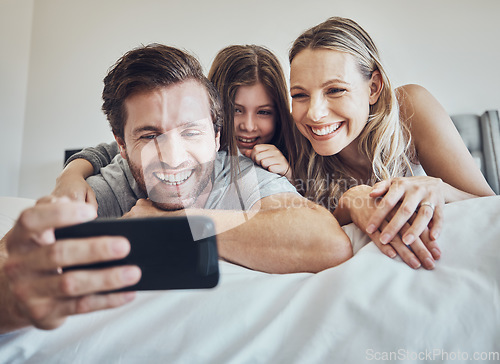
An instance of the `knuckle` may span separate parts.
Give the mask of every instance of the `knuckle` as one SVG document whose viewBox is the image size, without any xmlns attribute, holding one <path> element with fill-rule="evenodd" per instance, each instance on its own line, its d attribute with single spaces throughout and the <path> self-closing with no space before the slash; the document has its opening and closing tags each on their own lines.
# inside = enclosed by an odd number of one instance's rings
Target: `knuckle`
<svg viewBox="0 0 500 364">
<path fill-rule="evenodd" d="M 49 263 L 53 266 L 59 266 L 62 261 L 63 261 L 64 254 L 63 245 L 61 244 L 57 244 L 57 243 L 47 247 L 47 258 Z"/>
<path fill-rule="evenodd" d="M 91 311 L 92 309 L 91 301 L 90 296 L 85 296 L 76 300 L 75 309 L 75 313 L 78 314 L 87 313 Z"/>
<path fill-rule="evenodd" d="M 64 274 L 60 276 L 58 276 L 60 279 L 59 288 L 62 294 L 68 296 L 72 296 L 77 295 L 78 286 L 74 278 L 71 274 Z"/>
<path fill-rule="evenodd" d="M 24 229 L 29 230 L 33 224 L 34 218 L 34 212 L 32 208 L 30 209 L 24 210 L 20 215 L 18 219 L 18 223 L 22 229 Z"/>
<path fill-rule="evenodd" d="M 408 203 L 404 203 L 403 205 L 402 203 L 401 209 L 402 213 L 406 216 L 411 216 L 415 211 Z"/>
<path fill-rule="evenodd" d="M 433 214 L 433 211 L 429 208 L 423 208 L 425 209 L 420 209 L 420 211 L 423 217 L 427 218 L 428 219 L 432 218 Z"/>
<path fill-rule="evenodd" d="M 35 322 L 39 323 L 40 326 L 42 322 L 46 320 L 50 312 L 50 311 L 46 310 L 42 305 L 32 305 L 27 308 L 27 309 L 29 317 Z"/>
</svg>

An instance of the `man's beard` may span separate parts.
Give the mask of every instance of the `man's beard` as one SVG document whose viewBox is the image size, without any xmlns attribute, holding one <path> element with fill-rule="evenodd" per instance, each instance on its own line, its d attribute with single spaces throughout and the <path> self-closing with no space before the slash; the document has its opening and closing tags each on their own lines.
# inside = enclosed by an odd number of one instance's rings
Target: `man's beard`
<svg viewBox="0 0 500 364">
<path fill-rule="evenodd" d="M 192 167 L 192 175 L 188 178 L 190 184 L 194 184 L 190 190 L 183 191 L 183 195 L 177 192 L 171 192 L 167 194 L 163 189 L 163 182 L 153 176 L 153 171 L 162 170 L 162 162 L 158 161 L 150 164 L 144 169 L 131 161 L 127 155 L 127 161 L 133 176 L 142 192 L 144 192 L 157 208 L 168 211 L 174 211 L 193 207 L 202 193 L 208 193 L 212 190 L 205 191 L 207 186 L 211 185 L 214 167 L 214 160 L 202 164 L 198 164 Z M 145 175 L 148 176 L 150 182 L 146 183 Z M 169 167 L 168 171 L 173 171 Z M 179 169 L 185 169 L 181 166 Z"/>
</svg>

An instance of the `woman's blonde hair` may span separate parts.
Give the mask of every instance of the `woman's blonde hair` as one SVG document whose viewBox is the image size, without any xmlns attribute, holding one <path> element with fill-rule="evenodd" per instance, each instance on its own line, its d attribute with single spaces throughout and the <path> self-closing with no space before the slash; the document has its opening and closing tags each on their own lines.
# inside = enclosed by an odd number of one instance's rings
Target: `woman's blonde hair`
<svg viewBox="0 0 500 364">
<path fill-rule="evenodd" d="M 297 183 L 297 188 L 307 197 L 323 205 L 333 212 L 341 195 L 349 188 L 360 183 L 372 184 L 377 181 L 404 175 L 409 165 L 410 133 L 405 123 L 401 123 L 397 98 L 386 72 L 380 60 L 377 48 L 368 34 L 355 22 L 349 19 L 337 17 L 333 17 L 320 24 L 306 31 L 296 39 L 289 53 L 289 60 L 291 64 L 296 55 L 305 49 L 328 49 L 347 53 L 355 57 L 360 71 L 364 78 L 369 80 L 374 71 L 378 70 L 382 76 L 383 87 L 377 102 L 371 106 L 368 120 L 363 130 L 357 140 L 360 152 L 368 157 L 372 165 L 371 178 L 367 181 L 357 181 L 350 175 L 338 155 L 326 156 L 319 156 L 305 137 L 297 136 L 297 145 L 298 153 L 293 170 Z"/>
<path fill-rule="evenodd" d="M 235 155 L 237 147 L 234 137 L 234 128 L 235 97 L 239 86 L 251 86 L 259 82 L 262 84 L 273 101 L 275 108 L 275 133 L 270 143 L 274 145 L 287 157 L 291 146 L 289 130 L 293 127 L 293 123 L 290 112 L 287 83 L 281 66 L 277 58 L 271 51 L 264 47 L 255 45 L 231 45 L 219 51 L 214 60 L 208 75 L 209 79 L 219 91 L 222 101 L 224 112 L 224 119 L 221 137 L 221 149 L 227 149 L 231 155 Z"/>
</svg>

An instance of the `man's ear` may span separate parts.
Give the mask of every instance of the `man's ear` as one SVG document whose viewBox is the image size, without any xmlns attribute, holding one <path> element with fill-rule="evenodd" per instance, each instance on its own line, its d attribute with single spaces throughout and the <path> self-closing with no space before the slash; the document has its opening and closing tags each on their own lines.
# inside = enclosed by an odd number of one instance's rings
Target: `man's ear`
<svg viewBox="0 0 500 364">
<path fill-rule="evenodd" d="M 369 103 L 370 105 L 374 105 L 378 100 L 383 89 L 384 85 L 382 78 L 382 76 L 379 70 L 375 70 L 374 72 L 373 70 L 372 76 L 369 82 L 370 84 L 370 94 Z"/>
<path fill-rule="evenodd" d="M 127 155 L 125 146 L 125 142 L 124 142 L 123 138 L 116 135 L 114 135 L 116 141 L 119 147 L 120 151 L 120 155 L 125 159 L 127 159 Z"/>
<path fill-rule="evenodd" d="M 220 148 L 220 131 L 218 131 L 215 136 L 216 150 L 216 152 L 218 152 Z"/>
</svg>

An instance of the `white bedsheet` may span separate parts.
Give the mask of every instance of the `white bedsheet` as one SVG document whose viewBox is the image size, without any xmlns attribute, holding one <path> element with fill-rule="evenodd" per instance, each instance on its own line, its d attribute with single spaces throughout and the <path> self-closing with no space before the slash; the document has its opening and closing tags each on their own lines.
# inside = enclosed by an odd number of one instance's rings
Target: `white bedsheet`
<svg viewBox="0 0 500 364">
<path fill-rule="evenodd" d="M 392 260 L 381 254 L 372 242 L 362 247 L 352 259 L 340 266 L 315 274 L 272 275 L 253 271 L 224 262 L 220 262 L 221 278 L 219 286 L 212 290 L 156 292 L 140 292 L 134 302 L 121 308 L 72 317 L 59 329 L 48 331 L 29 328 L 0 336 L 0 363 L 305 363 L 424 362 L 432 363 L 500 362 L 500 196 L 448 204 L 445 209 L 445 227 L 439 242 L 443 254 L 434 271 L 412 270 L 398 259 Z M 346 229 L 358 248 L 368 241 L 358 229 L 350 225 Z"/>
</svg>

